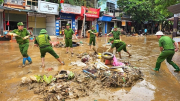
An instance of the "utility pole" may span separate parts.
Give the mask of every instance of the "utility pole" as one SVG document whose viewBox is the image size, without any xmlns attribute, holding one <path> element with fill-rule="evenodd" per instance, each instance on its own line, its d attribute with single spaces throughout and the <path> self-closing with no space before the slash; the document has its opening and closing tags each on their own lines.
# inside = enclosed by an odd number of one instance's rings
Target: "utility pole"
<svg viewBox="0 0 180 101">
<path fill-rule="evenodd" d="M 82 33 L 84 37 L 85 35 L 85 19 L 86 7 L 86 3 L 85 2 L 87 1 L 84 0 L 84 17 L 82 25 L 81 36 L 82 38 Z"/>
</svg>

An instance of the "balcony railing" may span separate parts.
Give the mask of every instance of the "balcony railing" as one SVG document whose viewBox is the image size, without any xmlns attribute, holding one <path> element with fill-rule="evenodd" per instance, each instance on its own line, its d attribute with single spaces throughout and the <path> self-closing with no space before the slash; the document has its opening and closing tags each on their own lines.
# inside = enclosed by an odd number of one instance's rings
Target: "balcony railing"
<svg viewBox="0 0 180 101">
<path fill-rule="evenodd" d="M 25 0 L 4 0 L 4 3 L 10 4 L 23 5 L 23 1 Z"/>
</svg>

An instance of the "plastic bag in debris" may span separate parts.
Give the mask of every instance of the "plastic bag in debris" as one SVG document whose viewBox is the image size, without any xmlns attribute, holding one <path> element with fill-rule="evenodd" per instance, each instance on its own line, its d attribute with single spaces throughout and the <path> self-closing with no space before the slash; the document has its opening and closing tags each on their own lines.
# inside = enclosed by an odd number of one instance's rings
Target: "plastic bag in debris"
<svg viewBox="0 0 180 101">
<path fill-rule="evenodd" d="M 114 55 L 113 60 L 113 66 L 125 66 L 125 64 L 121 62 L 118 62 L 116 57 Z"/>
<path fill-rule="evenodd" d="M 85 67 L 86 65 L 86 64 L 79 61 L 77 62 L 71 62 L 70 65 L 75 66 L 81 67 Z"/>
<path fill-rule="evenodd" d="M 90 60 L 90 56 L 88 55 L 86 55 L 81 58 L 81 62 L 83 62 L 84 63 L 89 61 Z"/>
<path fill-rule="evenodd" d="M 27 77 L 22 77 L 21 79 L 22 81 L 20 82 L 25 83 L 31 83 L 33 81 L 37 81 L 35 76 L 31 76 Z"/>
</svg>

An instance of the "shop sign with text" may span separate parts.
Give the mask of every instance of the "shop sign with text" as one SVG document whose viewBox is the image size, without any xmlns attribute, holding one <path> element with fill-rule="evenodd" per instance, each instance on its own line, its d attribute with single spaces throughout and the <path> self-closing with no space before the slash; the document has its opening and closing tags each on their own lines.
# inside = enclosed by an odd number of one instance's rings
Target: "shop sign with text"
<svg viewBox="0 0 180 101">
<path fill-rule="evenodd" d="M 49 14 L 53 14 L 58 15 L 59 13 L 59 9 L 58 11 L 59 7 L 59 4 L 55 3 L 48 2 L 42 1 L 38 1 L 38 12 L 43 13 Z"/>
<path fill-rule="evenodd" d="M 81 16 L 83 16 L 84 12 L 84 10 L 88 11 L 84 14 L 86 14 L 86 17 L 99 18 L 100 9 L 90 8 L 86 8 L 83 6 L 81 6 Z"/>
<path fill-rule="evenodd" d="M 63 4 L 65 3 L 61 4 L 62 10 L 61 8 L 61 12 L 66 13 L 77 14 L 81 14 L 81 7 L 80 6 L 76 6 L 68 4 Z"/>
</svg>

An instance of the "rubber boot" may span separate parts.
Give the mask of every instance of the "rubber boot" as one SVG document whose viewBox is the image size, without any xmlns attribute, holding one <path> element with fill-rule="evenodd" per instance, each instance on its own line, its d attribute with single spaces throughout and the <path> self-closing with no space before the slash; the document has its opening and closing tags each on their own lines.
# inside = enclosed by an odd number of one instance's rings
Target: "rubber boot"
<svg viewBox="0 0 180 101">
<path fill-rule="evenodd" d="M 160 68 L 161 64 L 162 63 L 157 63 L 156 61 L 156 66 L 153 70 L 158 72 Z"/>
<path fill-rule="evenodd" d="M 28 56 L 27 59 L 29 63 L 27 64 L 31 64 L 32 62 L 32 58 L 31 60 L 30 56 Z"/>
<path fill-rule="evenodd" d="M 23 58 L 23 66 L 24 68 L 27 58 Z"/>
<path fill-rule="evenodd" d="M 179 72 L 180 70 L 178 66 L 174 63 L 172 64 L 170 64 L 174 67 L 175 71 L 173 72 Z"/>
</svg>

